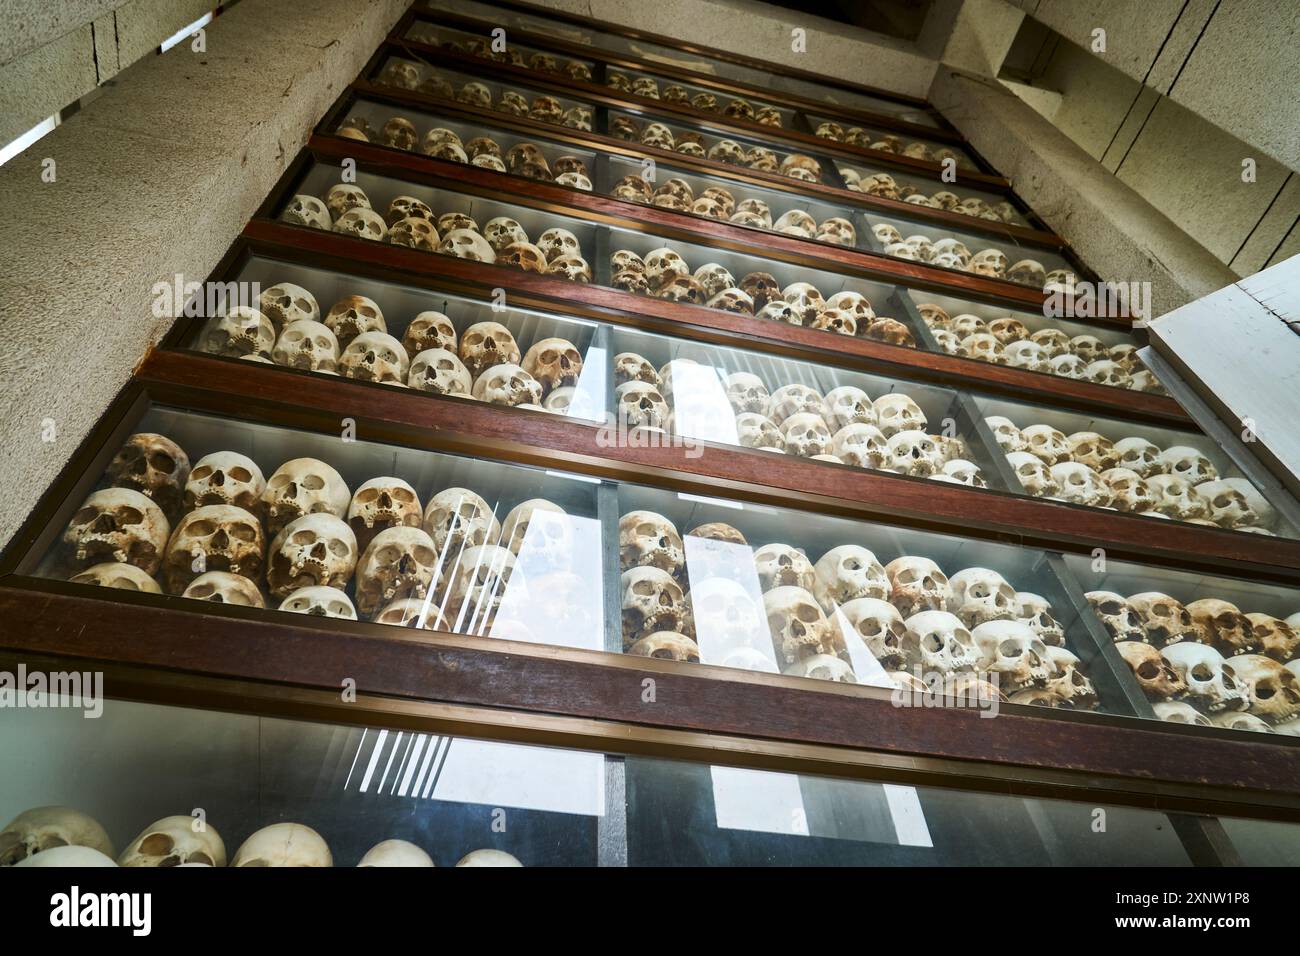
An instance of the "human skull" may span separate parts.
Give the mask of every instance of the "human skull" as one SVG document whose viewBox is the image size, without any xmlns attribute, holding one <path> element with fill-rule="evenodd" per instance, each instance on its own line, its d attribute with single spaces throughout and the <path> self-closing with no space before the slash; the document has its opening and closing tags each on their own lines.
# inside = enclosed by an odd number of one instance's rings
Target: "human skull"
<svg viewBox="0 0 1300 956">
<path fill-rule="evenodd" d="M 737 414 L 747 412 L 760 413 L 764 411 L 770 399 L 770 395 L 766 386 L 760 377 L 752 373 L 744 372 L 735 372 L 727 375 L 724 384 L 729 402 L 732 408 Z"/>
<path fill-rule="evenodd" d="M 765 592 L 763 596 L 765 614 L 778 661 L 784 669 L 816 655 L 839 657 L 845 654 L 843 638 L 827 619 L 813 595 L 803 588 L 794 586 L 779 586 Z"/>
<path fill-rule="evenodd" d="M 472 376 L 477 379 L 489 368 L 499 365 L 517 365 L 521 360 L 520 349 L 512 333 L 502 324 L 492 321 L 474 323 L 465 331 L 460 342 L 460 358 Z"/>
<path fill-rule="evenodd" d="M 543 397 L 542 385 L 517 364 L 503 363 L 489 368 L 479 375 L 473 386 L 472 395 L 476 400 L 509 407 L 523 405 L 540 405 Z"/>
<path fill-rule="evenodd" d="M 1164 648 L 1161 653 L 1186 684 L 1190 700 L 1198 709 L 1211 714 L 1227 710 L 1244 710 L 1248 705 L 1248 701 L 1231 662 L 1226 661 L 1214 648 L 1196 642 L 1185 642 Z"/>
<path fill-rule="evenodd" d="M 694 663 L 698 663 L 700 659 L 700 650 L 695 641 L 680 633 L 668 631 L 659 631 L 633 642 L 625 652 L 631 655 Z"/>
<path fill-rule="evenodd" d="M 1139 685 L 1148 698 L 1154 702 L 1175 700 L 1186 695 L 1188 688 L 1186 683 L 1171 663 L 1157 650 L 1148 644 L 1125 640 L 1117 643 L 1116 648 L 1131 669 Z"/>
<path fill-rule="evenodd" d="M 382 241 L 388 237 L 388 228 L 381 215 L 372 209 L 361 207 L 355 207 L 345 212 L 335 220 L 332 231 L 372 241 Z"/>
<path fill-rule="evenodd" d="M 976 625 L 971 633 L 981 655 L 979 670 L 998 675 L 998 685 L 1008 693 L 1045 685 L 1053 670 L 1046 645 L 1026 623 L 1016 620 L 992 620 Z"/>
<path fill-rule="evenodd" d="M 340 183 L 330 187 L 325 196 L 325 203 L 332 217 L 336 221 L 349 211 L 356 208 L 371 209 L 371 202 L 364 190 L 354 184 Z"/>
<path fill-rule="evenodd" d="M 1046 271 L 1042 264 L 1034 260 L 1024 259 L 1017 262 L 1008 267 L 1005 277 L 1014 282 L 1041 289 L 1045 283 Z"/>
<path fill-rule="evenodd" d="M 924 413 L 914 400 L 905 394 L 894 392 L 880 396 L 873 401 L 873 408 L 876 414 L 877 424 L 881 431 L 887 438 L 903 431 L 924 431 L 927 425 L 927 419 Z"/>
<path fill-rule="evenodd" d="M 433 252 L 438 251 L 440 238 L 433 224 L 426 218 L 412 216 L 398 220 L 392 225 L 388 233 L 388 241 L 393 244 Z"/>
<path fill-rule="evenodd" d="M 58 847 L 86 847 L 112 857 L 114 853 L 112 844 L 104 828 L 95 820 L 86 814 L 71 808 L 59 806 L 46 806 L 26 810 L 11 821 L 0 833 L 0 867 L 13 866 L 41 853 Z"/>
<path fill-rule="evenodd" d="M 225 313 L 212 320 L 202 335 L 201 349 L 211 354 L 228 357 L 243 357 L 250 354 L 269 359 L 275 342 L 275 330 L 272 321 L 258 310 L 243 306 L 234 306 Z"/>
<path fill-rule="evenodd" d="M 1187 521 L 1206 518 L 1208 511 L 1207 503 L 1192 486 L 1181 478 L 1174 475 L 1162 474 L 1153 474 L 1145 480 L 1153 499 L 1153 506 L 1156 511 L 1169 517 Z"/>
<path fill-rule="evenodd" d="M 399 599 L 423 599 L 432 591 L 440 590 L 445 578 L 444 564 L 431 536 L 418 527 L 396 525 L 381 531 L 373 537 L 356 566 L 356 603 L 361 613 L 373 619 L 384 607 Z"/>
<path fill-rule="evenodd" d="M 333 331 L 328 326 L 316 321 L 302 320 L 293 322 L 285 326 L 274 346 L 271 357 L 276 364 L 288 367 L 308 370 L 335 371 L 339 360 L 339 343 Z"/>
<path fill-rule="evenodd" d="M 522 368 L 542 386 L 544 395 L 559 387 L 576 385 L 581 374 L 583 366 L 582 354 L 568 339 L 551 337 L 539 340 L 533 344 L 523 358 Z"/>
<path fill-rule="evenodd" d="M 1002 416 L 990 416 L 984 420 L 992 432 L 998 445 L 1004 453 L 1021 452 L 1025 451 L 1026 443 L 1021 432 L 1010 419 Z"/>
<path fill-rule="evenodd" d="M 1300 647 L 1300 631 L 1286 620 L 1280 619 L 1268 614 L 1255 612 L 1246 614 L 1254 629 L 1255 636 L 1260 643 L 1264 655 L 1285 664 L 1296 657 Z"/>
<path fill-rule="evenodd" d="M 682 538 L 674 525 L 664 516 L 652 511 L 638 510 L 623 515 L 619 522 L 620 564 L 622 571 L 635 567 L 656 567 L 670 574 L 678 581 L 683 580 L 685 571 L 685 553 Z"/>
<path fill-rule="evenodd" d="M 520 503 L 508 513 L 502 523 L 503 532 L 502 543 L 519 558 L 524 570 L 567 570 L 573 559 L 573 521 L 559 505 L 542 498 L 533 498 Z"/>
<path fill-rule="evenodd" d="M 1119 388 L 1129 388 L 1131 383 L 1130 374 L 1117 363 L 1108 359 L 1102 359 L 1087 363 L 1084 372 L 1084 378 L 1094 383 Z"/>
<path fill-rule="evenodd" d="M 489 263 L 496 262 L 496 252 L 483 236 L 469 228 L 453 228 L 450 232 L 444 233 L 438 248 L 439 252 L 468 260 Z"/>
<path fill-rule="evenodd" d="M 374 301 L 364 296 L 354 295 L 342 298 L 332 306 L 323 322 L 335 335 L 340 346 L 346 346 L 359 335 L 371 331 L 386 332 L 386 325 L 381 309 Z"/>
<path fill-rule="evenodd" d="M 1144 625 L 1142 616 L 1119 593 L 1103 590 L 1096 590 L 1085 593 L 1086 598 L 1114 642 L 1147 643 L 1151 639 Z"/>
<path fill-rule="evenodd" d="M 541 250 L 548 260 L 569 256 L 582 256 L 582 251 L 579 242 L 575 235 L 568 230 L 556 227 L 545 230 L 537 241 L 537 245 Z"/>
<path fill-rule="evenodd" d="M 425 510 L 422 525 L 424 531 L 429 534 L 439 555 L 454 554 L 467 547 L 475 547 L 497 542 L 501 535 L 501 528 L 492 508 L 483 498 L 469 489 L 454 487 L 439 492 L 430 501 Z"/>
<path fill-rule="evenodd" d="M 124 867 L 170 867 L 188 863 L 219 867 L 226 866 L 226 852 L 224 843 L 215 828 L 200 818 L 184 815 L 166 817 L 155 822 L 138 835 L 124 850 L 118 859 L 118 865 Z"/>
<path fill-rule="evenodd" d="M 654 566 L 633 567 L 623 572 L 620 579 L 623 641 L 625 651 L 639 640 L 661 631 L 684 633 L 691 629 L 690 614 L 684 591 L 668 572 Z"/>
<path fill-rule="evenodd" d="M 830 614 L 837 606 L 859 598 L 869 597 L 884 601 L 889 598 L 891 586 L 884 567 L 870 550 L 851 544 L 838 546 L 826 552 L 814 566 L 814 592 L 823 609 Z"/>
<path fill-rule="evenodd" d="M 974 274 L 997 278 L 1006 278 L 1008 259 L 1004 253 L 997 249 L 989 248 L 976 253 L 969 261 L 968 270 Z"/>
<path fill-rule="evenodd" d="M 1213 722 L 1190 705 L 1181 701 L 1161 701 L 1153 704 L 1153 710 L 1157 718 L 1163 721 L 1176 724 L 1183 724 L 1199 726 L 1214 726 Z"/>
<path fill-rule="evenodd" d="M 1097 704 L 1097 693 L 1092 682 L 1083 672 L 1080 659 L 1075 655 L 1063 647 L 1050 645 L 1046 648 L 1049 670 L 1046 688 L 1066 703 L 1061 706 L 1089 709 Z"/>
<path fill-rule="evenodd" d="M 1206 634 L 1210 643 L 1226 656 L 1260 653 L 1263 642 L 1256 636 L 1252 622 L 1232 603 L 1217 598 L 1206 598 L 1185 605 L 1193 620 Z"/>
<path fill-rule="evenodd" d="M 1216 480 L 1218 476 L 1217 469 L 1199 450 L 1186 446 L 1173 446 L 1162 451 L 1158 457 L 1163 472 L 1180 478 L 1194 487 L 1203 483 Z"/>
<path fill-rule="evenodd" d="M 987 483 L 983 477 L 978 466 L 972 462 L 962 459 L 955 459 L 946 462 L 942 465 L 941 470 L 931 477 L 943 477 L 971 487 L 980 488 L 987 488 Z M 928 436 L 933 441 L 943 436 Z"/>
<path fill-rule="evenodd" d="M 296 590 L 309 587 L 333 587 L 341 590 L 346 586 L 357 564 L 358 550 L 356 536 L 340 517 L 327 513 L 305 514 L 286 524 L 277 534 L 271 545 L 267 573 L 268 586 L 274 596 L 283 599 Z"/>
<path fill-rule="evenodd" d="M 261 498 L 267 533 L 275 534 L 289 522 L 303 515 L 323 512 L 341 518 L 345 515 L 351 499 L 350 491 L 338 472 L 328 464 L 312 458 L 298 458 L 287 461 L 280 466 L 268 481 Z"/>
<path fill-rule="evenodd" d="M 915 477 L 928 477 L 940 471 L 943 464 L 942 453 L 934 440 L 924 432 L 919 430 L 907 430 L 894 433 L 887 440 L 886 447 L 885 466 L 890 470 L 898 473 Z"/>
<path fill-rule="evenodd" d="M 1036 424 L 1023 429 L 1021 434 L 1026 444 L 1026 450 L 1050 466 L 1070 461 L 1070 452 L 1068 440 L 1063 433 L 1049 425 L 1043 424 Z"/>
<path fill-rule="evenodd" d="M 1105 485 L 1111 506 L 1122 512 L 1141 513 L 1152 510 L 1155 505 L 1155 499 L 1150 490 L 1137 473 L 1125 468 L 1111 468 L 1101 473 L 1101 478 Z"/>
<path fill-rule="evenodd" d="M 119 562 L 104 562 L 92 566 L 70 578 L 71 583 L 106 587 L 160 594 L 161 589 L 156 581 L 142 570 L 132 565 Z"/>
<path fill-rule="evenodd" d="M 1117 459 L 1114 465 L 1132 470 L 1145 480 L 1162 471 L 1162 467 L 1159 457 L 1161 452 L 1158 447 L 1146 439 L 1138 436 L 1124 437 L 1113 445 L 1113 452 Z"/>
<path fill-rule="evenodd" d="M 359 551 L 364 552 L 372 539 L 381 531 L 397 526 L 420 527 L 422 510 L 415 490 L 404 480 L 390 476 L 371 479 L 362 484 L 353 495 L 347 514 L 347 521 L 355 536 Z"/>
<path fill-rule="evenodd" d="M 926 610 L 948 610 L 951 598 L 948 578 L 934 561 L 920 556 L 902 556 L 891 561 L 884 567 L 890 586 L 889 600 L 904 618 Z"/>
<path fill-rule="evenodd" d="M 1109 504 L 1109 493 L 1106 485 L 1099 474 L 1087 466 L 1071 460 L 1050 466 L 1050 476 L 1058 489 L 1055 496 L 1067 502 L 1095 507 Z"/>
<path fill-rule="evenodd" d="M 911 666 L 921 668 L 925 671 L 947 674 L 974 670 L 980 659 L 980 651 L 971 633 L 959 618 L 951 613 L 939 610 L 928 610 L 908 616 L 905 621 L 904 651 Z"/>
<path fill-rule="evenodd" d="M 1193 619 L 1191 614 L 1182 603 L 1162 592 L 1148 591 L 1130 595 L 1126 603 L 1138 615 L 1147 638 L 1134 637 L 1128 639 L 1147 639 L 1157 647 L 1165 647 L 1186 641 L 1194 643 L 1207 644 L 1211 641 L 1209 633 Z"/>
<path fill-rule="evenodd" d="M 801 412 L 786 417 L 780 426 L 786 452 L 803 457 L 810 457 L 831 452 L 832 436 L 819 412 Z"/>
<path fill-rule="evenodd" d="M 770 543 L 758 549 L 754 554 L 754 566 L 763 592 L 780 587 L 795 587 L 811 592 L 816 588 L 816 571 L 803 551 L 782 543 Z"/>
<path fill-rule="evenodd" d="M 1051 604 L 1043 597 L 1034 592 L 1016 592 L 1015 599 L 1016 606 L 1015 617 L 1029 626 L 1044 643 L 1050 646 L 1062 646 L 1065 642 L 1064 629 L 1051 613 Z"/>
<path fill-rule="evenodd" d="M 332 229 L 332 220 L 330 212 L 325 203 L 317 197 L 304 194 L 298 194 L 293 196 L 281 214 L 281 218 L 290 224 L 301 225 L 328 231 Z"/>
<path fill-rule="evenodd" d="M 669 406 L 658 387 L 647 382 L 639 380 L 632 380 L 616 387 L 616 401 L 620 419 L 630 427 L 643 427 L 664 428 L 669 416 Z"/>
<path fill-rule="evenodd" d="M 951 577 L 949 583 L 951 598 L 949 606 L 966 626 L 972 628 L 989 621 L 1014 619 L 1017 609 L 1016 592 L 997 571 L 985 568 L 974 567 L 964 569 Z"/>
<path fill-rule="evenodd" d="M 266 545 L 261 526 L 255 515 L 241 508 L 228 505 L 207 505 L 188 513 L 174 529 L 168 542 L 163 572 L 166 586 L 170 593 L 181 594 L 192 580 L 206 570 L 229 571 L 257 581 L 261 576 Z"/>
<path fill-rule="evenodd" d="M 495 217 L 487 222 L 483 228 L 483 236 L 496 252 L 500 252 L 512 244 L 529 242 L 529 237 L 521 225 L 514 219 L 507 217 Z"/>
<path fill-rule="evenodd" d="M 1004 355 L 1009 366 L 1044 373 L 1050 372 L 1049 360 L 1046 352 L 1040 344 L 1028 340 L 1010 342 L 1004 348 Z"/>
<path fill-rule="evenodd" d="M 344 350 L 338 361 L 338 367 L 343 376 L 362 381 L 401 385 L 405 384 L 409 369 L 409 358 L 404 348 L 396 338 L 384 332 L 373 331 L 362 333 L 352 340 Z"/>
<path fill-rule="evenodd" d="M 417 353 L 411 363 L 406 382 L 412 388 L 435 394 L 471 397 L 472 379 L 468 370 L 456 354 L 445 348 L 431 348 Z"/>
<path fill-rule="evenodd" d="M 318 833 L 306 825 L 294 823 L 278 823 L 260 829 L 247 838 L 239 848 L 231 862 L 231 867 L 333 867 L 333 859 L 327 844 Z"/>
<path fill-rule="evenodd" d="M 885 468 L 891 458 L 887 441 L 879 429 L 872 425 L 861 422 L 852 422 L 837 430 L 831 440 L 831 453 L 845 464 L 861 468 L 880 469 Z"/>
<path fill-rule="evenodd" d="M 366 852 L 356 866 L 361 867 L 389 867 L 430 868 L 434 867 L 433 861 L 425 851 L 414 844 L 403 840 L 391 839 L 380 842 Z"/>
<path fill-rule="evenodd" d="M 162 435 L 151 433 L 137 433 L 130 436 L 107 466 L 105 477 L 111 486 L 135 490 L 154 501 L 171 520 L 180 515 L 184 487 L 190 471 L 189 458 L 179 445 Z"/>
<path fill-rule="evenodd" d="M 1195 490 L 1206 504 L 1208 518 L 1221 527 L 1234 529 L 1261 525 L 1259 514 L 1252 508 L 1249 500 L 1243 490 L 1229 479 L 1202 482 L 1195 485 Z"/>
<path fill-rule="evenodd" d="M 1280 732 L 1294 734 L 1296 717 L 1300 714 L 1300 680 L 1292 670 L 1263 655 L 1250 653 L 1236 656 L 1229 661 L 1239 682 L 1244 688 L 1247 701 L 1247 712 L 1269 724 L 1285 728 Z"/>
<path fill-rule="evenodd" d="M 195 578 L 185 589 L 182 596 L 189 599 L 206 601 L 217 603 L 264 608 L 265 603 L 256 583 L 243 575 L 222 571 L 208 571 Z"/>
<path fill-rule="evenodd" d="M 1042 460 L 1026 451 L 1008 452 L 1005 457 L 1025 491 L 1040 497 L 1051 497 L 1056 495 L 1059 490 L 1057 483 Z"/>
</svg>

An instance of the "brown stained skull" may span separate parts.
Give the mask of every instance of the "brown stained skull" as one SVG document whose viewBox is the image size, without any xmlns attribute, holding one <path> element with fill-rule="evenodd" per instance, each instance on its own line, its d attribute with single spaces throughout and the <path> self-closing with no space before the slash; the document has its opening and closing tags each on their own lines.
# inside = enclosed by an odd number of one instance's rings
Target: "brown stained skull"
<svg viewBox="0 0 1300 956">
<path fill-rule="evenodd" d="M 668 572 L 656 567 L 634 567 L 623 572 L 620 579 L 623 642 L 625 650 L 638 641 L 659 631 L 673 631 L 679 633 L 690 633 L 693 628 L 688 602 L 682 589 Z"/>
<path fill-rule="evenodd" d="M 179 445 L 162 435 L 151 433 L 138 433 L 129 437 L 110 463 L 106 471 L 106 479 L 111 486 L 134 489 L 155 501 L 172 522 L 180 517 L 184 487 L 190 471 L 189 458 Z"/>
<path fill-rule="evenodd" d="M 343 518 L 351 499 L 351 493 L 343 479 L 334 468 L 322 461 L 311 458 L 297 458 L 284 462 L 269 479 L 261 498 L 267 533 L 274 534 L 291 521 L 305 514 L 328 513 Z"/>
<path fill-rule="evenodd" d="M 131 565 L 152 576 L 158 569 L 170 535 L 170 525 L 161 508 L 149 498 L 139 492 L 124 488 L 111 488 L 92 492 L 73 515 L 61 538 L 68 564 L 72 570 L 79 570 L 105 562 L 119 562 Z"/>
<path fill-rule="evenodd" d="M 371 479 L 361 485 L 353 495 L 347 514 L 347 521 L 356 538 L 358 551 L 364 552 L 375 536 L 391 527 L 420 527 L 422 511 L 416 491 L 404 480 L 390 476 Z"/>
<path fill-rule="evenodd" d="M 1114 642 L 1147 643 L 1150 639 L 1141 616 L 1126 600 L 1123 596 L 1115 592 L 1103 590 L 1086 592 L 1086 598 Z"/>
<path fill-rule="evenodd" d="M 1287 621 L 1265 613 L 1247 613 L 1246 616 L 1253 626 L 1255 636 L 1260 643 L 1263 654 L 1281 663 L 1290 661 L 1300 654 L 1300 632 Z"/>
<path fill-rule="evenodd" d="M 527 242 L 514 242 L 497 250 L 496 263 L 518 269 L 543 275 L 547 270 L 547 257 L 538 246 Z"/>
<path fill-rule="evenodd" d="M 490 367 L 503 364 L 518 364 L 522 358 L 516 339 L 505 326 L 497 322 L 487 321 L 471 325 L 460 339 L 460 358 L 475 379 Z"/>
<path fill-rule="evenodd" d="M 183 494 L 183 507 L 186 512 L 205 505 L 224 504 L 238 506 L 260 517 L 262 509 L 261 498 L 267 484 L 260 468 L 250 458 L 233 451 L 218 451 L 205 456 L 196 463 L 190 472 Z"/>
<path fill-rule="evenodd" d="M 842 636 L 826 617 L 813 594 L 802 588 L 793 586 L 780 586 L 767 591 L 763 595 L 765 611 L 774 648 L 783 669 L 810 657 L 823 654 L 835 657 L 846 657 L 847 653 Z"/>
<path fill-rule="evenodd" d="M 656 567 L 672 575 L 675 580 L 682 581 L 685 570 L 685 553 L 682 539 L 676 527 L 664 516 L 651 511 L 640 510 L 629 512 L 620 518 L 619 528 L 620 566 L 624 571 L 634 567 Z"/>
<path fill-rule="evenodd" d="M 1210 643 L 1226 657 L 1242 654 L 1257 654 L 1263 649 L 1261 639 L 1256 636 L 1253 623 L 1233 603 L 1213 598 L 1206 598 L 1191 602 L 1186 606 L 1194 621 L 1208 634 Z"/>
<path fill-rule="evenodd" d="M 1154 702 L 1168 701 L 1182 698 L 1188 691 L 1187 685 L 1174 666 L 1151 645 L 1134 641 L 1121 641 L 1116 644 L 1116 648 L 1133 673 L 1139 685 L 1147 697 Z"/>
<path fill-rule="evenodd" d="M 563 338 L 553 337 L 535 341 L 523 358 L 521 367 L 542 385 L 544 396 L 557 388 L 576 385 L 581 375 L 583 367 L 582 355 L 570 341 Z"/>
<path fill-rule="evenodd" d="M 458 347 L 458 334 L 450 318 L 441 312 L 433 311 L 425 311 L 418 314 L 409 324 L 403 336 L 402 343 L 409 356 L 413 356 L 428 349 L 442 348 L 455 353 Z"/>
<path fill-rule="evenodd" d="M 261 577 L 267 544 L 261 526 L 255 515 L 241 508 L 228 505 L 210 505 L 198 508 L 185 516 L 172 533 L 167 546 L 163 574 L 165 586 L 169 593 L 181 595 L 193 580 L 205 571 L 227 571 L 256 581 Z"/>
<path fill-rule="evenodd" d="M 396 599 L 407 598 L 424 598 L 432 589 L 441 590 L 446 566 L 441 564 L 436 546 L 429 534 L 417 527 L 395 526 L 382 531 L 373 538 L 356 565 L 356 604 L 361 613 L 372 618 L 384 607 Z"/>
<path fill-rule="evenodd" d="M 1211 640 L 1209 633 L 1192 615 L 1182 603 L 1162 592 L 1149 591 L 1137 593 L 1128 597 L 1127 603 L 1138 616 L 1151 643 L 1157 647 L 1165 647 L 1182 642 L 1209 644 Z"/>
<path fill-rule="evenodd" d="M 373 300 L 361 295 L 343 297 L 332 306 L 323 321 L 337 337 L 340 347 L 345 348 L 355 338 L 362 333 L 374 331 L 386 332 L 386 324 L 381 309 Z"/>
</svg>

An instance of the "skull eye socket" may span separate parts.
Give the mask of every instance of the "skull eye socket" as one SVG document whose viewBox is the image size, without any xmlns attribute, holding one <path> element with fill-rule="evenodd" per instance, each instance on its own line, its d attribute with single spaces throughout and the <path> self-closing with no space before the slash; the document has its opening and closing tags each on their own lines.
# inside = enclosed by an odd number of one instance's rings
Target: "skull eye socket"
<svg viewBox="0 0 1300 956">
<path fill-rule="evenodd" d="M 311 491 L 321 490 L 325 484 L 324 479 L 317 475 L 308 473 L 299 482 L 300 486 L 305 489 Z"/>
<path fill-rule="evenodd" d="M 329 550 L 335 555 L 339 557 L 346 557 L 350 554 L 351 549 L 346 541 L 340 538 L 331 538 L 328 543 Z"/>
<path fill-rule="evenodd" d="M 203 480 L 213 473 L 213 469 L 207 465 L 203 465 L 193 470 L 190 476 L 191 480 Z M 233 468 L 231 474 L 235 474 Z"/>
<path fill-rule="evenodd" d="M 375 556 L 376 563 L 383 565 L 392 564 L 399 560 L 402 554 L 401 549 L 394 545 L 387 545 L 378 551 Z"/>
<path fill-rule="evenodd" d="M 317 537 L 315 533 L 307 529 L 303 529 L 296 532 L 291 536 L 290 541 L 295 544 L 300 545 L 309 545 L 315 543 Z"/>
<path fill-rule="evenodd" d="M 72 519 L 72 524 L 85 524 L 90 522 L 97 518 L 100 513 L 99 509 L 91 506 L 81 508 Z"/>
<path fill-rule="evenodd" d="M 170 472 L 175 468 L 176 464 L 175 460 L 168 454 L 156 451 L 148 456 L 149 465 L 156 470 L 164 472 Z"/>
<path fill-rule="evenodd" d="M 415 501 L 415 495 L 410 491 L 401 487 L 397 487 L 390 490 L 390 494 L 396 502 L 408 504 Z"/>
<path fill-rule="evenodd" d="M 1119 615 L 1122 609 L 1120 605 L 1114 601 L 1107 600 L 1102 602 L 1098 605 L 1098 609 L 1104 614 L 1111 615 Z"/>
<path fill-rule="evenodd" d="M 1153 661 L 1148 660 L 1140 663 L 1135 672 L 1138 677 L 1143 680 L 1152 681 L 1156 680 L 1161 675 L 1162 671 L 1160 667 Z"/>
<path fill-rule="evenodd" d="M 190 597 L 202 600 L 207 600 L 213 595 L 216 589 L 213 585 L 204 583 L 190 589 L 189 594 Z"/>
<path fill-rule="evenodd" d="M 214 865 L 212 858 L 201 851 L 194 851 L 186 860 L 187 863 L 196 863 L 210 866 Z"/>
<path fill-rule="evenodd" d="M 1212 669 L 1204 663 L 1199 663 L 1189 670 L 1189 676 L 1200 682 L 1212 681 L 1214 675 Z"/>
<path fill-rule="evenodd" d="M 142 854 L 149 856 L 164 856 L 171 853 L 174 847 L 174 841 L 169 835 L 161 833 L 150 833 L 141 842 L 139 849 Z"/>
<path fill-rule="evenodd" d="M 193 522 L 187 526 L 186 530 L 190 535 L 198 537 L 207 537 L 213 534 L 218 529 L 214 522 L 205 519 L 201 519 Z"/>
<path fill-rule="evenodd" d="M 257 540 L 258 536 L 258 529 L 253 526 L 246 523 L 235 523 L 229 527 L 229 535 L 237 540 L 245 542 L 252 542 Z"/>
<path fill-rule="evenodd" d="M 428 566 L 433 565 L 436 560 L 436 555 L 432 550 L 424 546 L 417 546 L 412 552 L 415 558 L 420 564 Z"/>
</svg>

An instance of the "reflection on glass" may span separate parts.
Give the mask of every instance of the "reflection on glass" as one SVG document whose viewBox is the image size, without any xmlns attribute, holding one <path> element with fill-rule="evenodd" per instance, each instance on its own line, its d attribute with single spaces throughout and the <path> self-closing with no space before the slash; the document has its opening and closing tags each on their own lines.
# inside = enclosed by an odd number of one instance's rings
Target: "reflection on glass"
<svg viewBox="0 0 1300 956">
<path fill-rule="evenodd" d="M 604 646 L 600 525 L 594 514 L 598 483 L 526 469 L 269 427 L 155 407 L 148 412 L 84 504 L 73 515 L 60 541 L 42 563 L 42 573 L 90 585 L 137 590 L 302 614 L 597 649 Z"/>
</svg>

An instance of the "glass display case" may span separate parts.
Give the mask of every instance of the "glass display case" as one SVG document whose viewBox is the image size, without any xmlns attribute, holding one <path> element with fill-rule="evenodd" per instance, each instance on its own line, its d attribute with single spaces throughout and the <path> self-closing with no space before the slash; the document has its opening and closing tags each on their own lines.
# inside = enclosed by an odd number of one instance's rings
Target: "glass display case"
<svg viewBox="0 0 1300 956">
<path fill-rule="evenodd" d="M 975 402 L 1004 454 L 1006 465 L 1026 494 L 1093 508 L 1101 508 L 1164 521 L 1185 522 L 1261 535 L 1295 537 L 1295 527 L 1216 443 L 1203 434 L 1053 408 L 977 396 Z"/>
<path fill-rule="evenodd" d="M 1292 860 L 1300 768 L 1300 550 L 1296 504 L 1198 430 L 1137 357 L 1144 330 L 1104 318 L 1048 316 L 1090 272 L 928 104 L 520 4 L 409 10 L 335 105 L 175 326 L 73 454 L 0 563 L 1 658 L 91 661 L 110 677 L 105 719 L 66 726 L 70 711 L 29 711 L 5 723 L 0 823 L 49 806 L 90 815 L 112 857 L 200 807 L 222 837 L 227 863 L 270 866 L 286 831 L 304 836 L 319 865 L 801 864 L 1197 864 Z M 361 706 L 339 707 L 342 678 L 354 679 Z M 1087 825 L 1097 807 L 1112 814 L 1104 838 Z M 483 22 L 507 28 L 505 48 L 491 46 Z M 959 160 L 955 184 L 937 177 L 943 159 Z"/>
<path fill-rule="evenodd" d="M 1300 591 L 1222 576 L 1198 575 L 1122 562 L 1091 562 L 1070 554 L 1065 561 L 1086 591 L 1088 602 L 1129 665 L 1157 717 L 1173 723 L 1221 727 L 1237 731 L 1300 736 Z"/>
<path fill-rule="evenodd" d="M 437 732 L 294 720 L 108 700 L 102 718 L 85 722 L 75 711 L 18 711 L 0 733 L 8 764 L 20 770 L 0 781 L 0 824 L 10 838 L 2 865 L 30 865 L 64 839 L 100 865 L 274 867 L 445 866 L 996 865 L 1191 865 L 1195 859 L 1181 838 L 1187 827 L 1221 824 L 1244 854 L 1295 855 L 1295 825 L 1172 815 L 1145 809 L 765 770 L 724 764 L 614 755 L 593 750 L 537 746 Z M 1105 829 L 1094 826 L 1099 809 L 1106 813 Z"/>
</svg>

